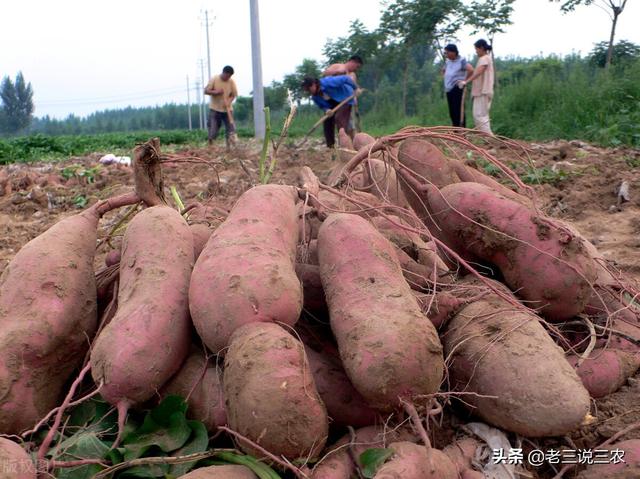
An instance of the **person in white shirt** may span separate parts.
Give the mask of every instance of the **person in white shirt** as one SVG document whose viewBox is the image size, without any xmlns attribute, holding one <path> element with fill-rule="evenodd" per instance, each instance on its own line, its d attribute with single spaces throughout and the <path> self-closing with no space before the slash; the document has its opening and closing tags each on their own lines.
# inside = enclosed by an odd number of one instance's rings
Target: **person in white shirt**
<svg viewBox="0 0 640 479">
<path fill-rule="evenodd" d="M 460 82 L 459 84 L 462 88 L 469 82 L 473 82 L 472 88 L 473 106 L 473 114 L 475 127 L 481 131 L 492 134 L 489 114 L 494 91 L 494 70 L 493 61 L 491 53 L 492 47 L 483 39 L 475 41 L 474 45 L 478 58 L 474 72 L 468 79 Z"/>
</svg>

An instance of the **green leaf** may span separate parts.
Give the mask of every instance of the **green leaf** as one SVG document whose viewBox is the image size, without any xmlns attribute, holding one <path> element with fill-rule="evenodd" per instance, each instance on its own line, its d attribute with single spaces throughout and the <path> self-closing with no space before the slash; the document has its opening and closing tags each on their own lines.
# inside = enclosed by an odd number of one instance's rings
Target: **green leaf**
<svg viewBox="0 0 640 479">
<path fill-rule="evenodd" d="M 56 446 L 54 453 L 57 461 L 73 461 L 79 458 L 88 459 L 103 459 L 109 453 L 109 447 L 92 432 L 82 432 L 72 436 Z M 63 468 L 58 471 L 57 478 L 70 479 L 89 479 L 103 468 L 98 465 L 89 465 L 72 468 Z"/>
<path fill-rule="evenodd" d="M 196 453 L 205 452 L 208 448 L 209 439 L 207 430 L 202 422 L 190 420 L 188 424 L 192 432 L 192 434 L 188 442 L 180 449 L 175 452 L 171 455 L 180 456 L 188 455 Z M 185 474 L 194 467 L 197 461 L 191 461 L 193 462 L 172 465 L 169 471 L 170 474 L 179 477 Z"/>
<path fill-rule="evenodd" d="M 124 460 L 126 461 L 138 458 L 145 454 L 152 447 L 157 447 L 162 451 L 167 453 L 183 447 L 191 435 L 191 430 L 185 415 L 188 406 L 183 399 L 178 396 L 168 396 L 155 408 L 147 414 L 141 427 L 132 433 L 126 436 L 123 442 L 124 450 Z"/>
<path fill-rule="evenodd" d="M 361 454 L 359 459 L 362 466 L 362 473 L 364 477 L 369 479 L 374 477 L 378 468 L 388 459 L 394 454 L 393 450 L 382 448 L 372 448 L 366 450 Z"/>
<path fill-rule="evenodd" d="M 118 479 L 133 478 L 142 478 L 146 479 L 157 478 L 165 478 L 169 468 L 169 466 L 165 464 L 158 464 L 156 465 L 152 465 L 138 466 L 128 469 L 124 471 L 118 475 Z"/>
</svg>

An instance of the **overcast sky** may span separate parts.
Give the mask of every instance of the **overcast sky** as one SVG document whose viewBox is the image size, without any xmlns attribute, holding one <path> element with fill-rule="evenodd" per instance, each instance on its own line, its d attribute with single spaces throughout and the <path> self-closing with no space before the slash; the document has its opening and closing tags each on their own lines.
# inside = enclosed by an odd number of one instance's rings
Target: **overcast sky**
<svg viewBox="0 0 640 479">
<path fill-rule="evenodd" d="M 60 118 L 72 113 L 83 116 L 97 110 L 187 101 L 186 76 L 194 83 L 200 76 L 199 59 L 206 57 L 203 9 L 210 10 L 210 36 L 212 73 L 217 73 L 226 63 L 234 66 L 240 94 L 245 95 L 251 91 L 251 68 L 249 0 L 183 0 L 179 1 L 123 0 L 98 1 L 90 0 L 22 0 L 2 2 L 0 20 L 0 76 L 14 76 L 20 69 L 33 87 L 37 116 L 51 115 Z M 322 48 L 327 39 L 345 35 L 352 20 L 360 18 L 367 27 L 376 28 L 380 15 L 379 0 L 260 0 L 260 9 L 264 84 L 281 79 L 306 57 L 322 60 Z M 517 0 L 512 25 L 495 39 L 496 54 L 526 56 L 590 51 L 594 43 L 608 39 L 610 22 L 606 14 L 596 6 L 581 7 L 572 13 L 562 16 L 557 5 L 545 0 Z M 630 2 L 619 21 L 617 37 L 640 44 L 640 31 L 636 23 L 640 16 L 640 2 Z M 473 38 L 463 35 L 458 39 L 461 52 L 471 58 Z"/>
</svg>

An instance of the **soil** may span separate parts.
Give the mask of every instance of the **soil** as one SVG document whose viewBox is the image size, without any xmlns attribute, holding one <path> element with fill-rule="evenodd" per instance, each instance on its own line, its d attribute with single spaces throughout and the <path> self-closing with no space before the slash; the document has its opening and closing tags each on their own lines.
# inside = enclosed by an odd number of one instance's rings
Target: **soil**
<svg viewBox="0 0 640 479">
<path fill-rule="evenodd" d="M 531 160 L 535 166 L 551 173 L 551 182 L 534 185 L 540 208 L 548 214 L 568 221 L 598 248 L 601 253 L 631 279 L 640 280 L 640 151 L 626 148 L 604 149 L 577 141 L 560 141 L 551 143 L 526 145 Z M 99 165 L 99 159 L 106 151 L 53 163 L 14 164 L 0 167 L 0 273 L 24 244 L 64 217 L 76 213 L 96 200 L 126 191 L 132 186 L 131 168 L 120 165 Z M 261 145 L 253 141 L 244 141 L 230 154 L 222 147 L 176 150 L 174 154 L 183 157 L 196 157 L 215 163 L 215 167 L 200 163 L 166 163 L 163 168 L 166 187 L 175 186 L 185 204 L 195 201 L 213 201 L 222 208 L 229 209 L 235 200 L 258 177 L 258 163 Z M 619 391 L 594 403 L 595 422 L 571 436 L 576 448 L 593 448 L 630 424 L 640 421 L 640 375 Z M 304 150 L 296 151 L 283 145 L 280 151 L 272 182 L 294 184 L 300 167 L 306 165 L 312 168 L 322 181 L 338 162 L 336 154 L 312 140 Z M 115 212 L 108 215 L 101 223 L 100 236 L 104 238 L 123 213 Z M 617 205 L 617 189 L 624 180 L 630 183 L 630 201 Z M 491 150 L 499 160 L 513 164 L 514 156 L 512 151 L 502 146 Z M 550 440 L 533 442 L 542 449 L 567 443 Z M 96 262 L 96 269 L 101 266 L 109 247 L 100 247 Z M 636 429 L 620 439 L 640 438 L 640 429 Z M 553 477 L 544 472 L 540 469 L 538 477 Z M 117 234 L 111 243 L 117 246 L 119 239 Z M 521 164 L 515 164 L 516 170 L 524 168 Z"/>
</svg>

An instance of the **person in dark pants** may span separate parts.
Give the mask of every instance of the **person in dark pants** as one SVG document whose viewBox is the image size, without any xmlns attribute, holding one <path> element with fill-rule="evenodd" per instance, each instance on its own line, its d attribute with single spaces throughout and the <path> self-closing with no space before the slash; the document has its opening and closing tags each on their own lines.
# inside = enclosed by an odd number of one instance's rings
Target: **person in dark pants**
<svg viewBox="0 0 640 479">
<path fill-rule="evenodd" d="M 452 125 L 456 127 L 465 127 L 465 120 L 462 116 L 462 102 L 464 87 L 460 87 L 459 82 L 467 80 L 472 75 L 474 70 L 471 64 L 467 62 L 465 58 L 460 56 L 456 44 L 449 44 L 444 48 L 444 53 L 446 58 L 445 65 L 442 70 L 444 77 L 444 86 L 447 98 Z"/>
<path fill-rule="evenodd" d="M 357 85 L 349 75 L 340 75 L 336 76 L 324 77 L 320 79 L 310 77 L 306 77 L 302 84 L 302 88 L 311 95 L 312 99 L 317 106 L 326 112 L 336 107 L 339 103 L 353 95 L 357 89 Z M 335 144 L 335 131 L 344 128 L 347 133 L 352 137 L 352 130 L 350 126 L 351 109 L 355 99 L 352 99 L 346 103 L 331 117 L 324 121 L 324 134 L 327 147 L 332 148 Z"/>
<path fill-rule="evenodd" d="M 217 137 L 221 126 L 224 123 L 227 146 L 229 148 L 235 132 L 234 126 L 230 119 L 229 115 L 232 110 L 232 104 L 238 95 L 237 88 L 234 80 L 231 78 L 234 73 L 234 69 L 230 66 L 225 66 L 220 74 L 213 77 L 209 82 L 205 89 L 205 94 L 211 96 L 208 123 L 208 141 L 210 146 Z"/>
</svg>

